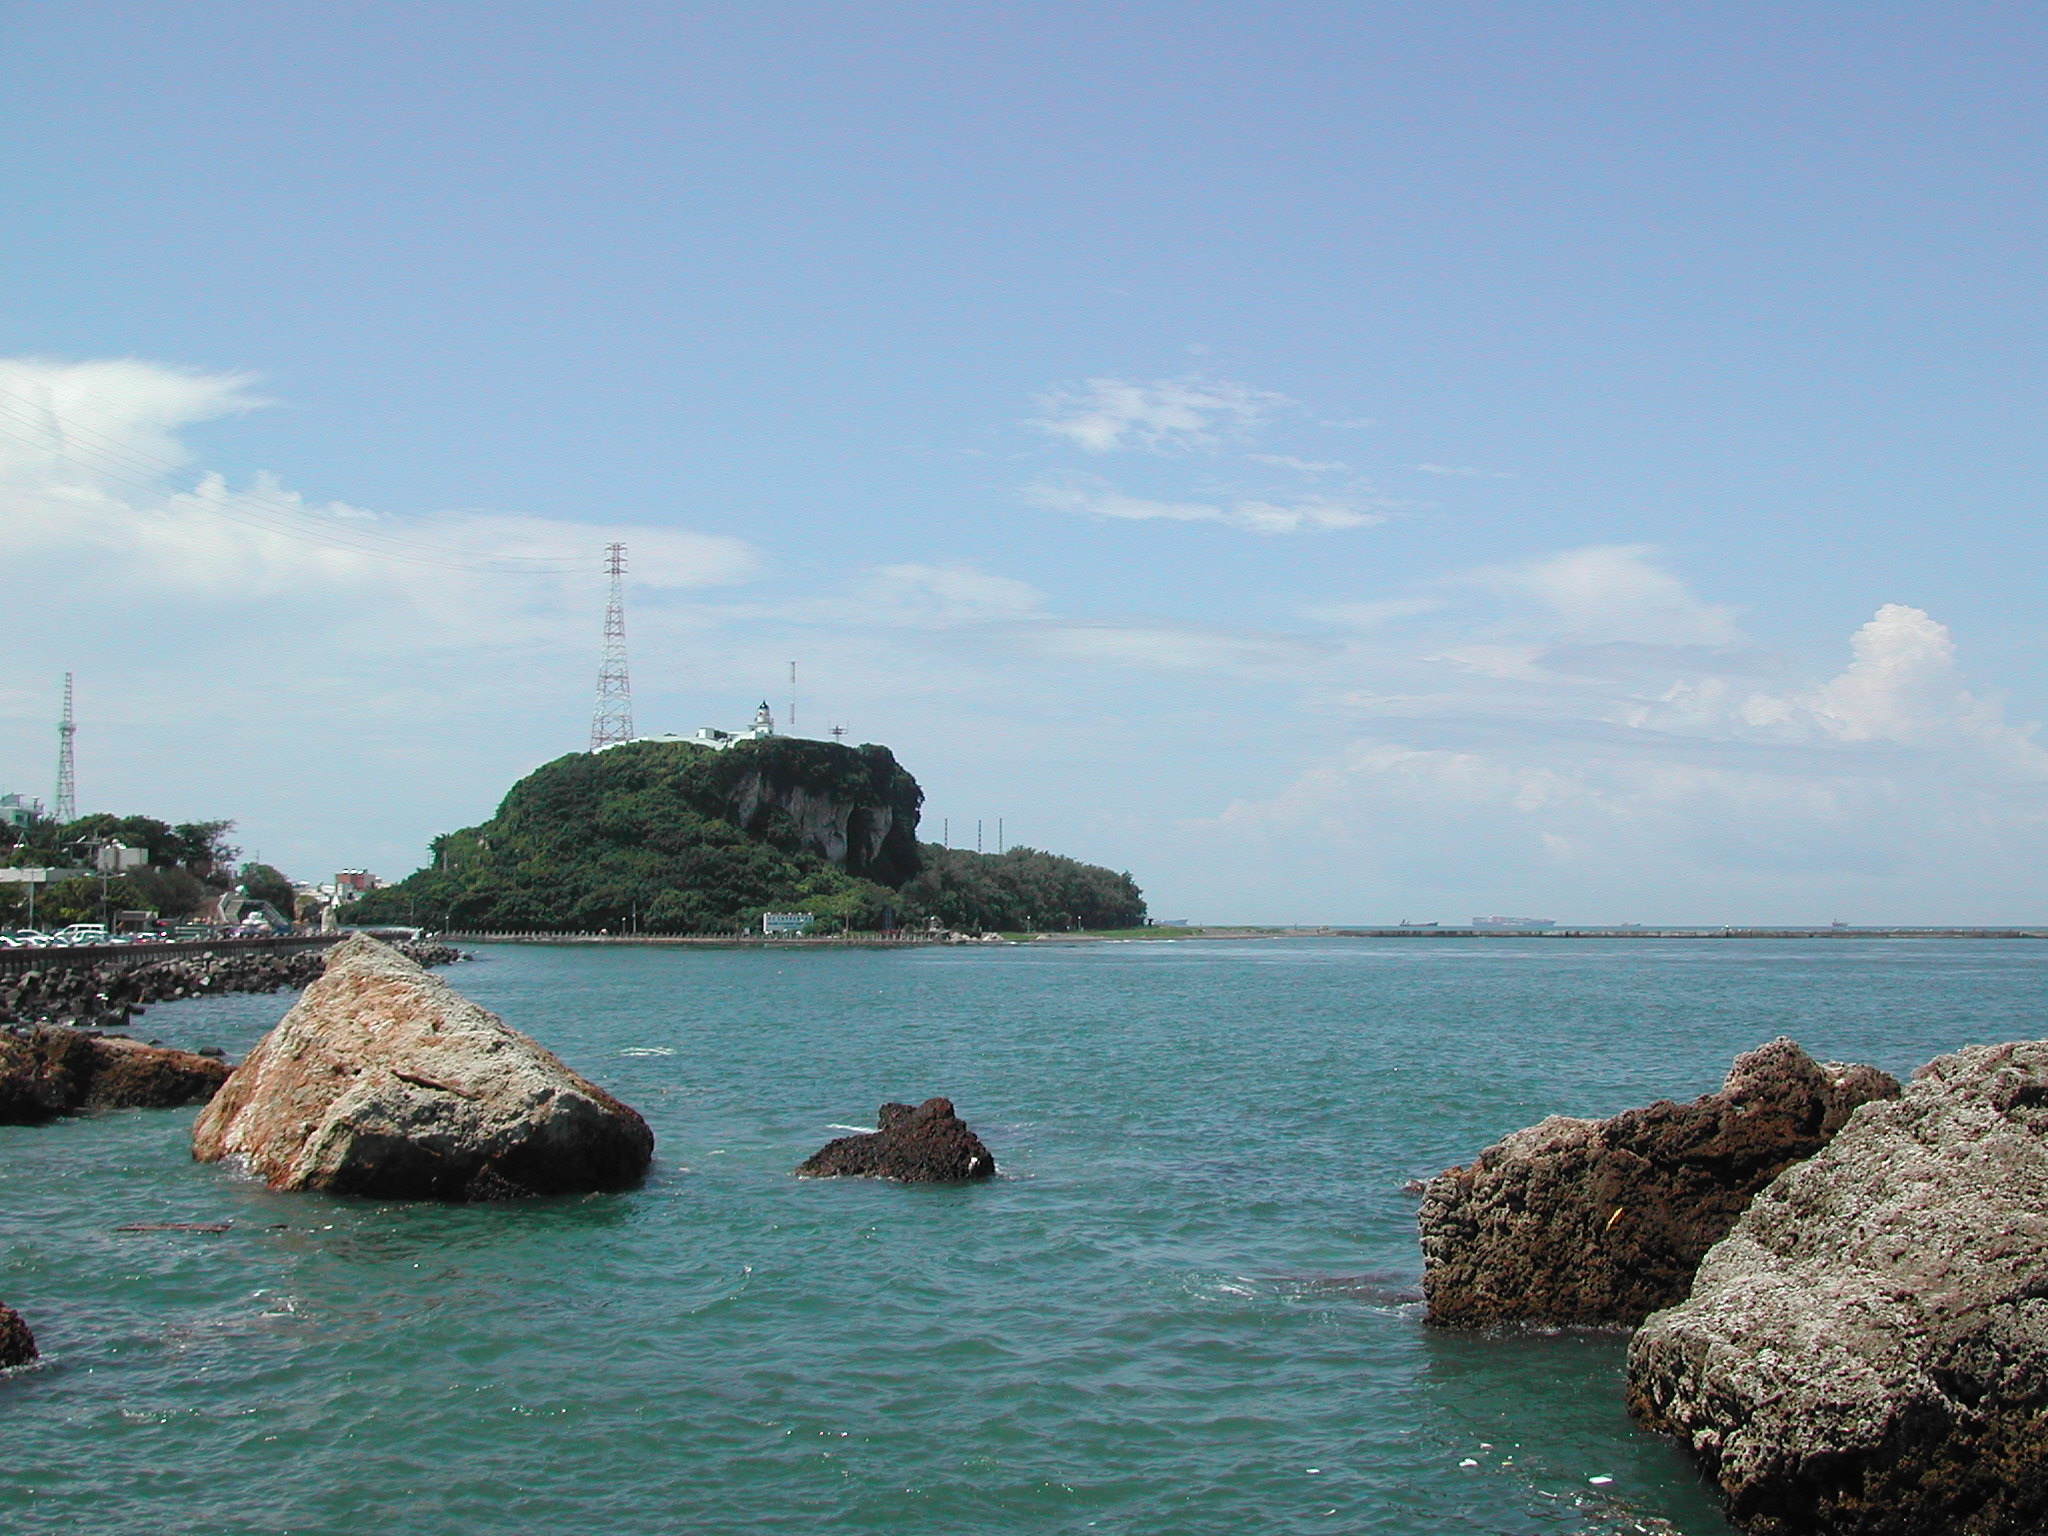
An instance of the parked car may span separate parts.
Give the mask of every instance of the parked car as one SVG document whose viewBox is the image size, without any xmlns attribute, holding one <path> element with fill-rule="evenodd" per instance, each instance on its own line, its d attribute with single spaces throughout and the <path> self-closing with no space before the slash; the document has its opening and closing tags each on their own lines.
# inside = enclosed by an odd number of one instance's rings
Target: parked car
<svg viewBox="0 0 2048 1536">
<path fill-rule="evenodd" d="M 99 945 L 108 941 L 108 933 L 104 924 L 71 924 L 53 935 L 53 943 L 70 946 Z"/>
</svg>

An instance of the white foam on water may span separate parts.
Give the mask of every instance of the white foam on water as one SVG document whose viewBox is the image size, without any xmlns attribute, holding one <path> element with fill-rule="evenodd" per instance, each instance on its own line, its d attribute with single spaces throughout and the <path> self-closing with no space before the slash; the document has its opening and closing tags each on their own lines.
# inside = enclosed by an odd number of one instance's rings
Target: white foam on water
<svg viewBox="0 0 2048 1536">
<path fill-rule="evenodd" d="M 672 1048 L 626 1048 L 619 1051 L 620 1055 L 631 1057 L 667 1057 L 675 1054 Z"/>
<path fill-rule="evenodd" d="M 839 1123 L 827 1123 L 826 1129 L 865 1134 L 871 1134 L 876 1131 L 876 1127 L 843 1124 Z"/>
</svg>

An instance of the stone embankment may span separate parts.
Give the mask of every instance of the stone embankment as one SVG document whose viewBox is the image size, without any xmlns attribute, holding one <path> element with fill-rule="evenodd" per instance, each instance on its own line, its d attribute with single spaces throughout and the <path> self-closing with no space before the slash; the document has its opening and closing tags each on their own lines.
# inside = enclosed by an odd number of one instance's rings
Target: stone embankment
<svg viewBox="0 0 2048 1536">
<path fill-rule="evenodd" d="M 1427 1184 L 1419 1213 L 1428 1321 L 1438 1325 L 1471 1327 L 1505 1323 L 1634 1327 L 1653 1311 L 1684 1299 L 1704 1254 L 1727 1233 L 1758 1192 L 1787 1167 L 1820 1151 L 1865 1102 L 1898 1097 L 1897 1080 L 1871 1067 L 1814 1062 L 1795 1042 L 1782 1038 L 1737 1058 L 1721 1090 L 1684 1105 L 1663 1101 L 1598 1121 L 1555 1116 L 1496 1142 L 1468 1166 L 1450 1169 Z"/>
<path fill-rule="evenodd" d="M 220 1056 L 165 1048 L 124 1037 L 48 1025 L 22 1029 L 0 1029 L 0 1124 L 38 1124 L 61 1116 L 88 1111 L 127 1108 L 166 1108 L 208 1101 L 226 1080 L 231 1069 Z"/>
<path fill-rule="evenodd" d="M 284 953 L 238 952 L 66 966 L 54 955 L 51 963 L 0 978 L 0 1023 L 47 1023 L 83 1028 L 123 1028 L 150 1004 L 198 996 L 303 988 L 321 974 L 325 950 L 303 949 Z M 443 944 L 405 943 L 395 948 L 422 965 L 443 965 L 462 958 L 458 951 Z"/>
<path fill-rule="evenodd" d="M 874 1177 L 909 1182 L 961 1182 L 992 1178 L 996 1172 L 995 1160 L 983 1143 L 956 1114 L 950 1100 L 934 1096 L 915 1107 L 897 1102 L 881 1105 L 878 1131 L 847 1136 L 832 1141 L 796 1169 L 798 1177 Z"/>
<path fill-rule="evenodd" d="M 549 1051 L 460 995 L 397 950 L 358 934 L 326 953 L 323 973 L 245 1060 L 193 1125 L 192 1152 L 201 1162 L 233 1158 L 274 1188 L 396 1199 L 484 1200 L 617 1189 L 641 1179 L 652 1157 L 653 1135 L 639 1114 L 571 1070 Z"/>
<path fill-rule="evenodd" d="M 1861 1109 L 1827 1149 L 1767 1187 L 1702 1264 L 1686 1301 L 1647 1320 L 1629 1350 L 1628 1407 L 1645 1425 L 1676 1436 L 1720 1487 L 1730 1518 L 1752 1533 L 1836 1536 L 2016 1536 L 2048 1527 L 2048 1040 L 1966 1048 L 1921 1068 L 1898 1101 Z"/>
</svg>

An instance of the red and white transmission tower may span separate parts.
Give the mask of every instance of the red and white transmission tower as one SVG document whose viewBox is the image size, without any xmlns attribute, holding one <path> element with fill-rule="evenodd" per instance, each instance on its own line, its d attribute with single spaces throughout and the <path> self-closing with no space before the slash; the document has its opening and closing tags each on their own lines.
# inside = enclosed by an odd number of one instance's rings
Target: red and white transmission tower
<svg viewBox="0 0 2048 1536">
<path fill-rule="evenodd" d="M 634 739 L 625 636 L 623 577 L 626 561 L 625 545 L 616 543 L 607 546 L 610 592 L 605 621 L 603 649 L 590 740 L 591 752 Z"/>
<path fill-rule="evenodd" d="M 57 727 L 60 740 L 53 814 L 60 826 L 76 819 L 74 740 L 76 730 L 74 710 L 73 675 L 67 672 L 64 676 L 62 717 Z"/>
</svg>

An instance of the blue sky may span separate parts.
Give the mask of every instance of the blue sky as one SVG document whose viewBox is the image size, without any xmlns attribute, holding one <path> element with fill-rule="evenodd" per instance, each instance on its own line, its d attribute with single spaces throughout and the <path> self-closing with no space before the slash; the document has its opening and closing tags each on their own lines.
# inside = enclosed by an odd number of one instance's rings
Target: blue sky
<svg viewBox="0 0 2048 1536">
<path fill-rule="evenodd" d="M 402 874 L 435 832 L 483 818 L 509 779 L 585 737 L 608 539 L 633 547 L 631 646 L 642 730 L 737 722 L 800 662 L 799 724 L 889 742 L 928 786 L 928 813 L 1133 870 L 1163 916 L 1306 922 L 1529 911 L 1582 920 L 2038 920 L 2048 908 L 2048 673 L 2042 659 L 2044 13 L 2022 5 L 134 5 L 16 5 L 0 30 L 0 616 L 0 786 L 47 796 L 60 673 L 79 674 L 83 805 L 239 818 L 244 844 L 301 876 L 359 863 Z"/>
</svg>

